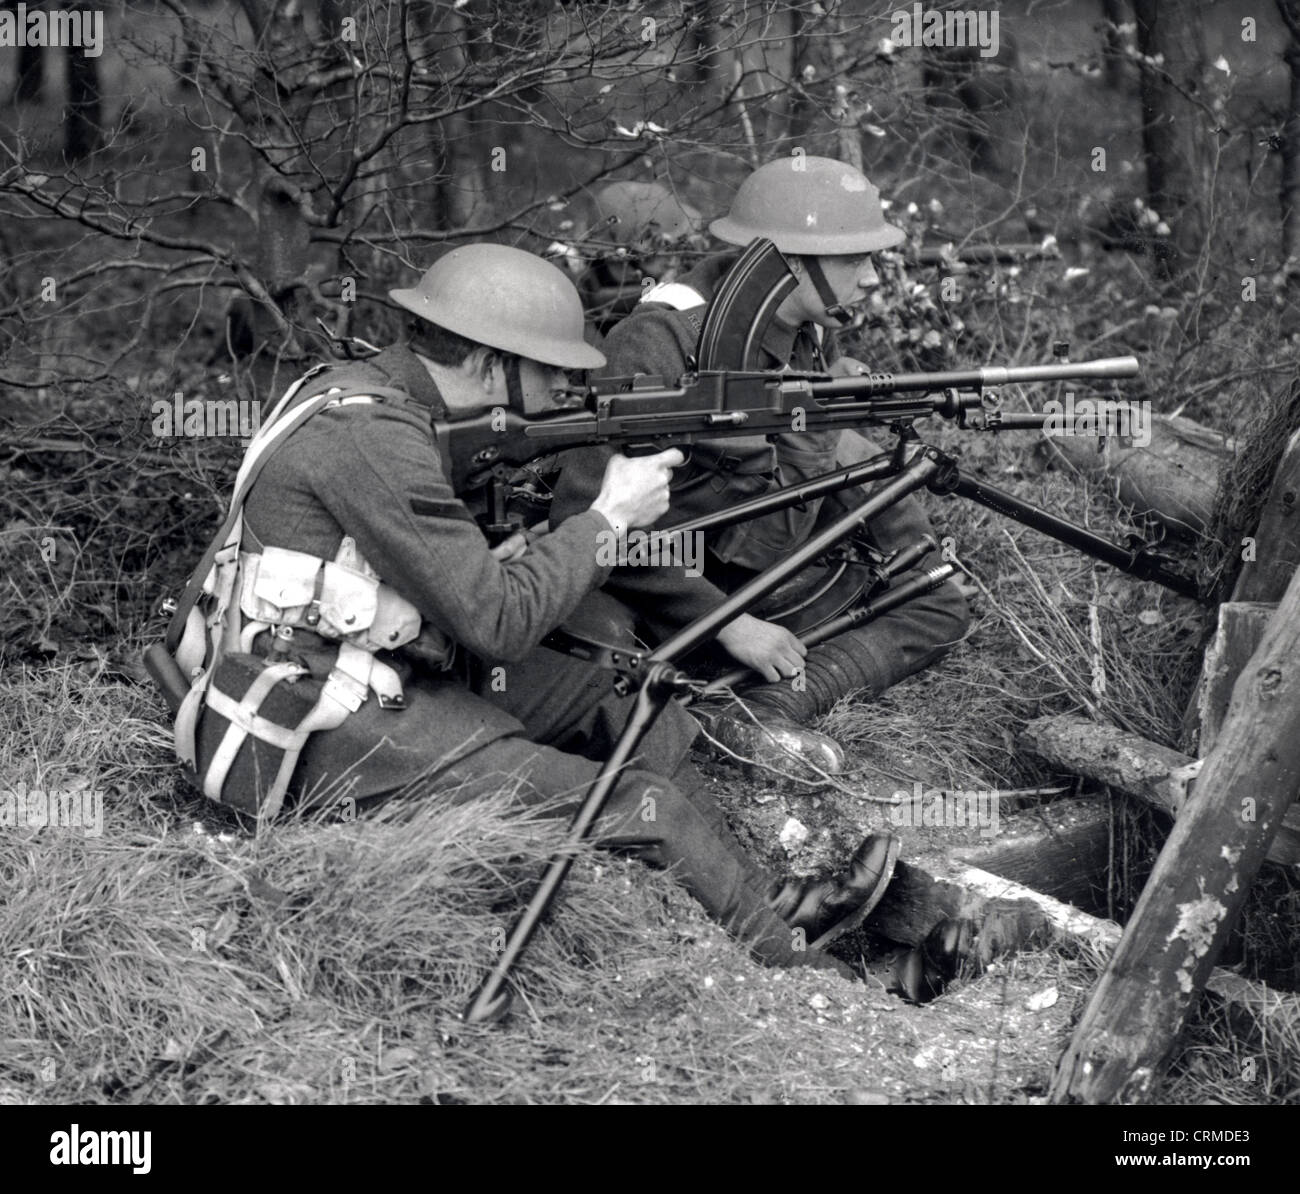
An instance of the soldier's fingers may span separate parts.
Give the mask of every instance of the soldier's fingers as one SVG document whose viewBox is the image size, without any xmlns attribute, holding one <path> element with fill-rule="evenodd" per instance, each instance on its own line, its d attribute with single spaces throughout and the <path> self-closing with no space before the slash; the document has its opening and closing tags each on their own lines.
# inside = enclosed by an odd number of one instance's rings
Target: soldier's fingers
<svg viewBox="0 0 1300 1194">
<path fill-rule="evenodd" d="M 652 457 L 648 458 L 663 467 L 670 470 L 679 466 L 684 463 L 685 457 L 681 450 L 676 448 L 671 448 Z"/>
<path fill-rule="evenodd" d="M 502 542 L 491 548 L 491 555 L 500 562 L 508 562 L 517 558 L 526 552 L 527 540 L 522 532 L 515 532 Z"/>
</svg>

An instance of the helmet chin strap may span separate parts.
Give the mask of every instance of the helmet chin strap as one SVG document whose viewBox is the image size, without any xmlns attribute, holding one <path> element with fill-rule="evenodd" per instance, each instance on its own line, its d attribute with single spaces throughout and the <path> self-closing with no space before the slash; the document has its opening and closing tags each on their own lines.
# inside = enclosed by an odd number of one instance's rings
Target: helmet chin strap
<svg viewBox="0 0 1300 1194">
<path fill-rule="evenodd" d="M 512 354 L 501 358 L 506 381 L 508 405 L 517 412 L 521 414 L 525 414 L 524 401 L 521 380 L 520 358 Z"/>
<path fill-rule="evenodd" d="M 819 258 L 815 256 L 808 256 L 803 258 L 804 265 L 821 301 L 825 307 L 825 313 L 835 320 L 842 327 L 846 327 L 853 322 L 854 315 L 840 303 L 830 285 L 820 264 Z"/>
</svg>

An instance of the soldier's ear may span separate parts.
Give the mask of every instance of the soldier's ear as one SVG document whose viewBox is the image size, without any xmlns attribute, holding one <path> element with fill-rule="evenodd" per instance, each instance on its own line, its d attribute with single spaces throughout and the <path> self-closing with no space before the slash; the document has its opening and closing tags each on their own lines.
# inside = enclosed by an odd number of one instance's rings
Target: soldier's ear
<svg viewBox="0 0 1300 1194">
<path fill-rule="evenodd" d="M 488 348 L 479 347 L 466 359 L 466 365 L 470 374 L 476 383 L 481 385 L 485 392 L 492 392 L 495 384 L 492 375 L 494 369 L 498 369 L 501 364 L 500 355 Z"/>
</svg>

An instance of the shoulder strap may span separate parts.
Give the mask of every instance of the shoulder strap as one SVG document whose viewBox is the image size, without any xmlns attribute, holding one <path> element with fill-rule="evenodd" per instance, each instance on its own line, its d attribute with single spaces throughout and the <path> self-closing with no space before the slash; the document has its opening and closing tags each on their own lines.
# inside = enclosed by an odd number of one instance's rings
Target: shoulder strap
<svg viewBox="0 0 1300 1194">
<path fill-rule="evenodd" d="M 703 295 L 692 287 L 683 283 L 673 282 L 659 284 L 651 288 L 638 302 L 643 303 L 659 303 L 670 307 L 678 311 L 685 311 L 705 304 L 706 300 Z"/>
<path fill-rule="evenodd" d="M 173 654 L 180 642 L 190 612 L 196 603 L 218 554 L 229 542 L 239 523 L 247 494 L 268 460 L 295 429 L 329 403 L 353 397 L 365 396 L 405 400 L 403 391 L 377 386 L 341 391 L 326 391 L 312 396 L 286 412 L 285 408 L 297 395 L 302 383 L 286 392 L 249 446 L 236 477 L 228 515 L 207 549 L 198 566 L 191 575 L 168 625 L 165 640 L 166 651 Z M 313 374 L 309 373 L 301 381 L 306 382 Z"/>
</svg>

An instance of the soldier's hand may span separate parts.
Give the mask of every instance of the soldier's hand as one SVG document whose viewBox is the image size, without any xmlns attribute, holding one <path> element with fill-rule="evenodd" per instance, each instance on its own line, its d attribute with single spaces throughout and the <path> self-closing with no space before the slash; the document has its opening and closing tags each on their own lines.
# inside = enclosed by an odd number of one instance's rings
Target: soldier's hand
<svg viewBox="0 0 1300 1194">
<path fill-rule="evenodd" d="M 847 378 L 863 376 L 870 374 L 871 370 L 867 365 L 856 359 L 849 357 L 839 357 L 828 367 L 827 374 L 832 377 L 842 377 Z"/>
<path fill-rule="evenodd" d="M 671 449 L 649 456 L 631 457 L 615 454 L 607 465 L 600 491 L 591 507 L 604 515 L 616 531 L 650 526 L 665 514 L 669 507 L 669 485 L 671 470 L 684 462 L 684 456 L 679 449 Z"/>
<path fill-rule="evenodd" d="M 527 548 L 528 540 L 523 531 L 516 531 L 500 543 L 490 549 L 492 557 L 504 564 L 518 558 L 524 554 Z"/>
<path fill-rule="evenodd" d="M 734 659 L 757 672 L 770 682 L 790 678 L 803 669 L 807 649 L 792 632 L 776 624 L 764 621 L 746 613 L 724 626 L 716 638 Z"/>
</svg>

